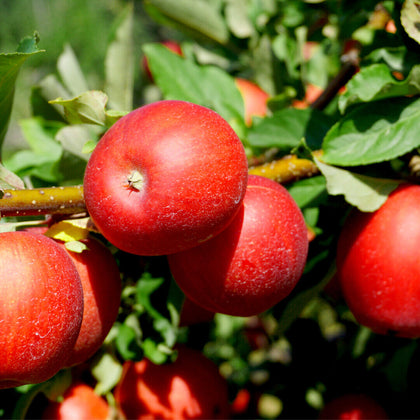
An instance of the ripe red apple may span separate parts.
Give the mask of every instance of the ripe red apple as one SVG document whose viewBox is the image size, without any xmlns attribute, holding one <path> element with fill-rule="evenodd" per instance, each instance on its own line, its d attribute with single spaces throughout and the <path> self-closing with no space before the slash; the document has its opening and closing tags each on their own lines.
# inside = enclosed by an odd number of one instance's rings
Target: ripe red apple
<svg viewBox="0 0 420 420">
<path fill-rule="evenodd" d="M 337 420 L 385 420 L 389 418 L 382 406 L 369 396 L 362 394 L 345 394 L 328 402 L 321 411 L 319 417 L 320 420 L 334 419 Z"/>
<path fill-rule="evenodd" d="M 175 420 L 190 419 L 224 419 L 228 418 L 230 408 L 229 405 L 227 384 L 225 380 L 219 373 L 217 366 L 199 351 L 179 344 L 177 358 L 174 362 L 161 365 L 155 365 L 147 359 L 137 362 L 128 361 L 124 364 L 122 377 L 114 392 L 116 402 L 123 414 L 130 419 L 171 419 Z"/>
<path fill-rule="evenodd" d="M 235 78 L 235 82 L 242 96 L 244 102 L 245 112 L 245 116 L 244 116 L 246 125 L 251 126 L 252 124 L 252 117 L 255 116 L 263 117 L 267 115 L 268 109 L 267 102 L 270 96 L 269 94 L 262 89 L 256 84 L 246 79 L 240 78 Z"/>
<path fill-rule="evenodd" d="M 248 173 L 247 160 L 242 143 L 227 122 L 215 112 L 205 107 L 183 101 L 163 100 L 136 109 L 116 122 L 101 139 L 92 154 L 87 165 L 84 181 L 84 191 L 86 206 L 95 224 L 105 238 L 121 250 L 138 255 L 164 255 L 190 248 L 212 237 L 227 227 L 238 211 L 245 193 Z"/>
<path fill-rule="evenodd" d="M 80 253 L 67 251 L 75 264 L 81 279 L 84 297 L 84 308 L 82 325 L 75 345 L 69 356 L 66 365 L 70 367 L 82 363 L 92 356 L 100 348 L 116 319 L 119 311 L 121 290 L 121 280 L 118 266 L 110 250 L 95 238 L 88 238 L 80 241 L 88 247 Z"/>
<path fill-rule="evenodd" d="M 178 285 L 189 298 L 210 311 L 239 316 L 249 316 L 258 314 L 270 308 L 288 295 L 301 277 L 306 261 L 308 249 L 307 231 L 304 219 L 298 206 L 285 188 L 272 180 L 254 175 L 250 175 L 246 194 L 240 211 L 227 229 L 209 241 L 191 249 L 168 256 L 169 265 L 174 278 Z"/>
<path fill-rule="evenodd" d="M 166 40 L 159 43 L 163 45 L 167 48 L 180 56 L 183 56 L 183 52 L 181 47 L 179 43 L 173 40 Z M 142 65 L 143 69 L 151 82 L 154 80 L 152 73 L 151 73 L 147 58 L 146 56 L 143 56 L 142 61 Z"/>
<path fill-rule="evenodd" d="M 404 337 L 420 337 L 420 263 L 418 249 L 420 242 L 420 185 L 402 184 L 392 192 L 385 203 L 376 212 L 368 213 L 354 211 L 346 221 L 338 241 L 337 258 L 337 272 L 343 296 L 350 309 L 359 323 L 370 328 L 375 332 L 385 334 L 389 332 Z"/>
<path fill-rule="evenodd" d="M 96 394 L 93 388 L 86 384 L 80 382 L 76 382 L 69 387 L 64 394 L 61 402 L 49 402 L 42 415 L 42 419 L 67 420 L 105 420 L 110 419 L 110 408 L 108 403 L 103 398 Z"/>
<path fill-rule="evenodd" d="M 194 302 L 190 299 L 186 297 L 182 305 L 180 313 L 180 317 L 179 326 L 189 326 L 200 323 L 210 322 L 214 317 L 214 312 L 209 311 Z"/>
<path fill-rule="evenodd" d="M 83 313 L 83 292 L 80 277 L 74 264 L 66 251 L 50 238 L 26 232 L 7 232 L 0 235 L 0 388 L 8 388 L 30 383 L 42 382 L 54 376 L 63 366 L 77 339 L 81 325 Z"/>
</svg>

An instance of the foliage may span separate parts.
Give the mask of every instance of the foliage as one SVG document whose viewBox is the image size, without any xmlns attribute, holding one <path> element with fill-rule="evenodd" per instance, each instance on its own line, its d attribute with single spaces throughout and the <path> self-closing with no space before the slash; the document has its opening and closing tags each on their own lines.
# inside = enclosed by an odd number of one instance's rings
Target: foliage
<svg viewBox="0 0 420 420">
<path fill-rule="evenodd" d="M 418 417 L 420 411 L 415 397 L 419 388 L 418 341 L 376 335 L 356 322 L 339 293 L 334 293 L 335 246 L 344 219 L 353 206 L 367 212 L 378 209 L 392 190 L 403 180 L 418 182 L 418 171 L 414 164 L 420 145 L 420 83 L 418 5 L 415 0 L 400 1 L 258 0 L 147 0 L 119 5 L 114 27 L 108 29 L 102 68 L 93 76 L 85 73 L 77 55 L 81 45 L 74 45 L 71 33 L 66 33 L 67 44 L 58 57 L 55 71 L 42 77 L 32 88 L 30 97 L 31 115 L 19 121 L 10 120 L 15 88 L 19 89 L 19 68 L 42 61 L 42 32 L 24 39 L 15 53 L 0 54 L 0 96 L 1 188 L 81 185 L 88 156 L 106 129 L 132 108 L 159 99 L 184 99 L 214 109 L 230 123 L 244 143 L 250 162 L 279 159 L 292 153 L 313 160 L 319 171 L 312 178 L 295 180 L 286 185 L 317 237 L 311 242 L 305 273 L 290 296 L 259 317 L 239 318 L 217 314 L 212 322 L 180 327 L 179 320 L 184 296 L 173 281 L 164 257 L 139 257 L 123 253 L 110 245 L 118 262 L 124 284 L 119 317 L 100 351 L 89 363 L 82 375 L 102 394 L 110 394 L 119 379 L 123 361 L 148 357 L 155 363 L 165 363 L 175 356 L 174 345 L 180 341 L 200 349 L 218 364 L 229 384 L 232 401 L 240 389 L 247 388 L 252 395 L 248 411 L 237 415 L 264 418 L 314 418 L 328 399 L 348 391 L 366 392 L 380 402 L 394 418 Z M 268 116 L 254 118 L 252 126 L 245 125 L 243 100 L 235 84 L 235 76 L 253 80 L 270 94 Z M 45 402 L 34 395 L 34 387 L 29 386 L 1 391 L 0 418 L 9 418 L 17 402 L 33 413 Z M 135 26 L 140 12 L 147 12 L 146 28 L 155 28 L 150 40 L 160 41 L 169 36 L 178 39 L 185 55 L 181 58 L 156 42 L 139 44 Z M 311 84 L 323 89 L 323 95 L 303 110 L 293 105 L 303 100 Z M 137 58 L 146 55 L 155 81 L 149 81 Z M 101 89 L 89 83 L 101 76 Z M 93 50 L 91 34 L 88 48 Z"/>
</svg>

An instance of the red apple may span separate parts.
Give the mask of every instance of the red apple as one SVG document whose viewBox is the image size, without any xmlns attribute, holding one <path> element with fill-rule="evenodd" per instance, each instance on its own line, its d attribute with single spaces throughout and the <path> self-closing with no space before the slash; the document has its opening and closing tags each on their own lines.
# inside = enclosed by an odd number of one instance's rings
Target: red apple
<svg viewBox="0 0 420 420">
<path fill-rule="evenodd" d="M 69 387 L 64 394 L 61 402 L 49 402 L 42 415 L 42 419 L 67 420 L 105 420 L 110 419 L 110 408 L 108 403 L 96 393 L 93 388 L 83 383 L 76 382 Z"/>
<path fill-rule="evenodd" d="M 319 416 L 320 420 L 334 419 L 337 420 L 385 420 L 389 418 L 385 411 L 375 400 L 368 396 L 363 394 L 345 394 L 330 401 L 325 405 Z"/>
<path fill-rule="evenodd" d="M 126 361 L 124 365 L 122 377 L 115 390 L 115 399 L 122 413 L 129 419 L 171 419 L 175 420 L 190 419 L 224 419 L 228 418 L 230 408 L 229 405 L 227 384 L 225 380 L 219 373 L 217 366 L 199 351 L 179 344 L 177 358 L 174 362 L 161 365 L 155 365 L 147 359 L 137 362 Z"/>
<path fill-rule="evenodd" d="M 80 277 L 74 264 L 66 251 L 50 238 L 26 232 L 8 232 L 0 234 L 0 384 L 0 388 L 8 388 L 30 383 L 42 382 L 54 376 L 63 366 L 77 339 L 81 325 L 83 313 L 83 292 Z"/>
<path fill-rule="evenodd" d="M 242 143 L 227 122 L 215 112 L 205 107 L 183 101 L 163 100 L 136 109 L 116 122 L 101 139 L 92 154 L 87 165 L 84 181 L 85 202 L 91 217 L 103 236 L 121 250 L 138 255 L 164 255 L 187 249 L 209 239 L 226 228 L 238 211 L 245 193 L 248 173 L 247 160 Z"/>
<path fill-rule="evenodd" d="M 420 242 L 420 185 L 402 184 L 392 192 L 385 203 L 377 211 L 370 213 L 354 211 L 346 221 L 338 241 L 337 258 L 337 273 L 344 299 L 359 323 L 370 328 L 375 332 L 384 334 L 389 332 L 404 337 L 420 337 L 420 263 L 418 249 Z"/>
<path fill-rule="evenodd" d="M 252 124 L 252 116 L 266 117 L 268 110 L 267 102 L 270 96 L 269 94 L 262 89 L 256 84 L 248 80 L 241 78 L 235 78 L 235 82 L 242 96 L 244 103 L 245 113 L 245 117 L 244 115 L 246 125 L 251 126 Z"/>
<path fill-rule="evenodd" d="M 183 52 L 181 47 L 179 43 L 173 40 L 166 40 L 159 43 L 163 45 L 167 48 L 180 56 L 183 56 Z M 152 73 L 151 73 L 147 58 L 146 56 L 143 56 L 142 61 L 142 66 L 150 81 L 154 80 Z"/>
<path fill-rule="evenodd" d="M 189 298 L 210 311 L 239 316 L 249 316 L 258 314 L 268 309 L 286 297 L 292 290 L 301 276 L 305 265 L 308 249 L 307 229 L 301 211 L 287 190 L 279 184 L 269 179 L 250 174 L 246 195 L 240 211 L 227 229 L 209 241 L 191 249 L 168 256 L 169 265 L 174 278 L 178 285 Z"/>
<path fill-rule="evenodd" d="M 92 356 L 100 348 L 116 319 L 119 311 L 121 290 L 121 280 L 118 266 L 110 250 L 95 238 L 89 238 L 79 241 L 86 245 L 87 249 L 79 253 L 67 251 L 75 264 L 81 279 L 84 296 L 84 308 L 82 325 L 75 345 L 65 365 L 72 366 L 82 363 Z"/>
</svg>

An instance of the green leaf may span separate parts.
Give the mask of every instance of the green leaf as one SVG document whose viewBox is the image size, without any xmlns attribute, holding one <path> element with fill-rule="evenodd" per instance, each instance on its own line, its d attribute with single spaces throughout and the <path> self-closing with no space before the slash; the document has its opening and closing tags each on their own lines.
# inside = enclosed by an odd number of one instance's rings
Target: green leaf
<svg viewBox="0 0 420 420">
<path fill-rule="evenodd" d="M 338 104 L 339 108 L 342 113 L 351 105 L 361 102 L 370 102 L 387 98 L 411 95 L 415 95 L 420 93 L 420 65 L 414 66 L 406 79 L 401 81 L 396 80 L 393 76 L 388 66 L 384 64 L 375 64 L 361 70 L 348 82 L 346 91 L 340 96 Z"/>
<path fill-rule="evenodd" d="M 150 275 L 150 273 L 144 273 L 137 283 L 137 287 L 136 294 L 137 302 L 144 307 L 149 314 L 155 319 L 160 319 L 165 318 L 154 307 L 151 301 L 151 295 L 163 284 L 165 280 L 163 277 L 155 278 Z"/>
<path fill-rule="evenodd" d="M 146 0 L 146 5 L 153 8 L 155 13 L 157 12 L 180 28 L 201 36 L 204 36 L 221 44 L 226 44 L 229 40 L 229 32 L 225 20 L 218 7 L 216 7 L 214 2 L 210 2 L 205 0 Z"/>
<path fill-rule="evenodd" d="M 407 50 L 406 46 L 397 46 L 395 47 L 383 48 L 379 48 L 374 50 L 365 57 L 364 62 L 368 64 L 379 63 L 384 63 L 388 65 L 391 69 L 395 71 L 399 71 L 404 73 L 408 73 L 412 67 L 418 64 L 418 54 L 412 51 Z"/>
<path fill-rule="evenodd" d="M 118 352 L 120 353 L 124 360 L 140 360 L 143 355 L 142 347 L 141 349 L 140 342 L 135 330 L 130 326 L 125 324 L 121 324 L 118 330 L 118 334 L 115 341 Z"/>
<path fill-rule="evenodd" d="M 380 208 L 385 202 L 389 194 L 402 182 L 394 180 L 378 178 L 357 174 L 343 169 L 328 165 L 316 159 L 315 160 L 316 164 L 326 179 L 326 186 L 329 194 L 334 195 L 344 195 L 345 200 L 353 206 L 364 212 L 373 212 Z"/>
<path fill-rule="evenodd" d="M 241 38 L 246 38 L 250 37 L 255 34 L 256 31 L 248 14 L 248 3 L 241 0 L 228 0 L 225 9 L 226 22 L 230 30 L 236 37 Z"/>
<path fill-rule="evenodd" d="M 311 207 L 318 207 L 327 197 L 325 177 L 321 176 L 316 176 L 314 177 L 294 182 L 288 189 L 289 192 L 300 208 Z"/>
<path fill-rule="evenodd" d="M 110 107 L 123 111 L 131 111 L 133 106 L 134 67 L 133 26 L 133 7 L 131 3 L 123 10 L 117 21 L 116 27 L 111 40 L 108 46 L 105 61 L 105 91 L 109 98 Z"/>
<path fill-rule="evenodd" d="M 46 181 L 55 182 L 61 177 L 58 171 L 58 164 L 62 155 L 62 147 L 54 139 L 56 132 L 64 125 L 60 123 L 46 122 L 41 118 L 31 118 L 20 121 L 20 126 L 25 139 L 28 143 L 29 149 L 23 149 L 6 156 L 4 156 L 3 163 L 9 170 L 21 176 L 26 175 L 33 175 Z"/>
<path fill-rule="evenodd" d="M 94 124 L 104 126 L 106 121 L 106 116 L 105 109 L 108 101 L 108 97 L 103 91 L 91 90 L 85 92 L 78 96 L 72 99 L 66 99 L 58 98 L 49 102 L 52 104 L 58 104 L 63 106 L 64 110 L 64 116 L 70 124 Z"/>
<path fill-rule="evenodd" d="M 420 0 L 405 0 L 401 10 L 401 23 L 408 35 L 418 43 L 420 43 Z"/>
<path fill-rule="evenodd" d="M 24 189 L 25 187 L 24 183 L 21 179 L 21 178 L 0 164 L 0 191 L 3 191 L 5 189 Z"/>
<path fill-rule="evenodd" d="M 152 73 L 156 83 L 161 89 L 165 99 L 173 99 L 189 101 L 213 109 L 234 126 L 244 120 L 244 107 L 243 100 L 232 76 L 215 66 L 200 66 L 179 56 L 160 44 L 152 43 L 143 46 Z"/>
<path fill-rule="evenodd" d="M 322 147 L 324 152 L 322 159 L 325 163 L 341 166 L 348 166 L 365 165 L 390 160 L 406 153 L 420 146 L 419 126 L 420 114 L 420 98 L 398 98 L 391 101 L 383 100 L 358 106 L 332 127 L 325 137 Z"/>
<path fill-rule="evenodd" d="M 247 141 L 251 146 L 268 148 L 269 147 L 276 147 L 286 151 L 299 145 L 302 138 L 305 138 L 307 146 L 313 150 L 320 148 L 323 138 L 331 126 L 333 120 L 325 114 L 319 111 L 307 108 L 307 109 L 286 108 L 275 112 L 271 117 L 266 117 L 258 124 L 251 128 L 248 134 Z"/>
<path fill-rule="evenodd" d="M 91 372 L 93 376 L 97 381 L 95 388 L 95 392 L 99 394 L 99 395 L 103 395 L 112 390 L 119 381 L 121 377 L 122 373 L 122 366 L 114 355 L 107 352 L 103 352 L 100 357 L 96 359 L 91 369 Z"/>
<path fill-rule="evenodd" d="M 65 86 L 65 88 L 69 91 L 71 95 L 76 96 L 88 90 L 87 82 L 84 76 L 77 58 L 71 46 L 67 44 L 64 49 L 63 53 L 59 57 L 57 63 L 57 69 L 60 76 Z"/>
<path fill-rule="evenodd" d="M 0 147 L 6 134 L 11 113 L 13 103 L 15 88 L 15 83 L 21 67 L 28 58 L 33 55 L 44 51 L 37 48 L 38 37 L 36 33 L 34 36 L 24 38 L 18 47 L 17 52 L 11 53 L 0 54 Z"/>
</svg>

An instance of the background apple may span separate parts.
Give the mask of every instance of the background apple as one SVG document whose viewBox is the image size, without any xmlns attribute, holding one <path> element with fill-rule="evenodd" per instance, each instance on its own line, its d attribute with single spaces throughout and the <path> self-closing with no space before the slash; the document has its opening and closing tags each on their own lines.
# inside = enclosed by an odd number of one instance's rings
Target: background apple
<svg viewBox="0 0 420 420">
<path fill-rule="evenodd" d="M 69 387 L 64 394 L 61 401 L 53 402 L 49 402 L 42 415 L 42 419 L 67 420 L 91 420 L 110 419 L 110 408 L 108 403 L 103 398 L 96 394 L 93 388 L 86 384 L 80 382 L 76 382 Z"/>
<path fill-rule="evenodd" d="M 154 364 L 147 359 L 137 362 L 125 361 L 123 375 L 114 392 L 116 402 L 124 415 L 131 419 L 224 419 L 228 418 L 230 409 L 229 405 L 227 384 L 225 380 L 219 373 L 217 366 L 199 351 L 182 345 L 177 346 L 178 353 L 176 361 L 161 365 Z"/>
<path fill-rule="evenodd" d="M 168 256 L 169 266 L 176 282 L 189 298 L 210 311 L 239 316 L 249 316 L 258 314 L 268 309 L 288 295 L 301 277 L 306 261 L 308 249 L 307 229 L 301 211 L 286 189 L 272 180 L 250 174 L 246 195 L 240 211 L 227 229 L 209 241 L 191 249 Z"/>
<path fill-rule="evenodd" d="M 87 165 L 84 180 L 85 202 L 92 219 L 105 238 L 121 250 L 138 255 L 164 255 L 190 248 L 212 237 L 224 229 L 237 213 L 246 190 L 247 176 L 247 160 L 242 143 L 227 122 L 215 112 L 207 108 L 184 101 L 163 100 L 134 110 L 114 124 L 101 139 L 93 152 Z"/>
<path fill-rule="evenodd" d="M 77 339 L 81 325 L 83 313 L 83 291 L 80 278 L 76 268 L 66 251 L 50 238 L 25 232 L 0 233 L 0 388 L 13 387 L 29 383 L 40 383 L 50 378 L 62 368 Z"/>
<path fill-rule="evenodd" d="M 267 101 L 269 98 L 271 96 L 256 84 L 246 79 L 240 78 L 235 78 L 235 82 L 242 96 L 244 103 L 245 113 L 245 117 L 244 115 L 246 125 L 251 126 L 252 124 L 252 117 L 255 116 L 262 117 L 266 116 L 268 111 Z"/>
<path fill-rule="evenodd" d="M 420 261 L 418 257 L 418 248 L 420 241 L 420 185 L 402 184 L 392 192 L 380 209 L 372 213 L 363 213 L 355 210 L 346 221 L 338 241 L 337 258 L 337 273 L 344 298 L 357 320 L 377 333 L 391 333 L 406 337 L 420 337 Z"/>
<path fill-rule="evenodd" d="M 385 420 L 389 418 L 384 409 L 373 399 L 370 396 L 362 394 L 345 394 L 328 402 L 321 411 L 319 417 L 320 420 L 334 419 L 337 420 Z"/>
</svg>

